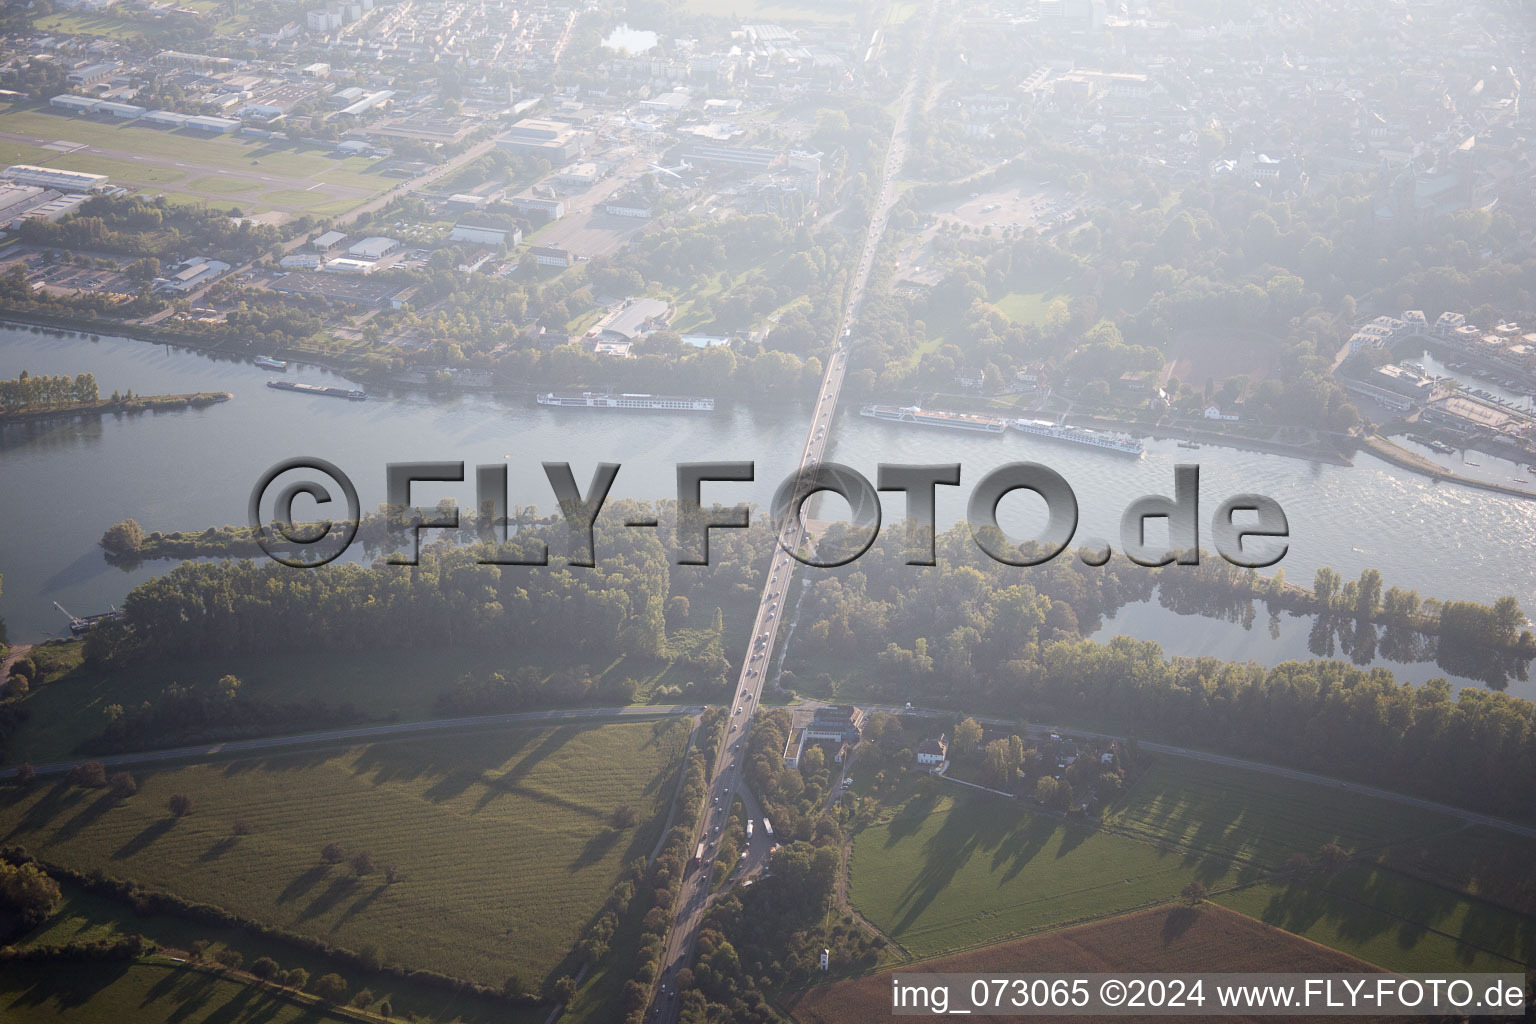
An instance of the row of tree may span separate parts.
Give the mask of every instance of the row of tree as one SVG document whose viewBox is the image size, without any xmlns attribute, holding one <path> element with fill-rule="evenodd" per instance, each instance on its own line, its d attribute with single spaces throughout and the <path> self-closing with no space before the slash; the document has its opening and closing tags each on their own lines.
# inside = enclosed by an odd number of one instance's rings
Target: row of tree
<svg viewBox="0 0 1536 1024">
<path fill-rule="evenodd" d="M 98 387 L 93 374 L 81 373 L 72 378 L 67 375 L 52 375 L 34 376 L 22 370 L 16 379 L 0 380 L 0 411 L 20 411 L 66 404 L 94 402 L 98 399 Z"/>
</svg>

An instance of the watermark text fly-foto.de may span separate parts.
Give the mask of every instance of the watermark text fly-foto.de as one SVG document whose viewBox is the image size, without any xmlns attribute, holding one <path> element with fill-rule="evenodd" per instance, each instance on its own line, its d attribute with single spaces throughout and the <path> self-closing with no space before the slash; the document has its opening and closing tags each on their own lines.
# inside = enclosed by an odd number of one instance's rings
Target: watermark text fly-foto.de
<svg viewBox="0 0 1536 1024">
<path fill-rule="evenodd" d="M 960 486 L 960 464 L 879 464 L 875 483 L 848 465 L 809 463 L 780 482 L 768 511 L 779 547 L 805 565 L 830 568 L 852 562 L 873 545 L 881 527 L 880 491 L 903 493 L 906 505 L 907 565 L 935 565 L 936 488 Z M 361 513 L 356 487 L 344 471 L 322 458 L 298 457 L 275 464 L 258 479 L 248 501 L 248 520 L 263 551 L 285 565 L 308 568 L 327 564 L 345 551 L 356 535 Z M 1012 566 L 1040 565 L 1055 558 L 1071 544 L 1080 520 L 1076 495 L 1061 474 L 1038 462 L 1012 462 L 987 472 L 970 492 L 966 518 L 975 544 L 991 558 Z M 1128 502 L 1120 519 L 1120 544 L 1125 556 L 1141 566 L 1200 563 L 1200 485 L 1198 465 L 1175 465 L 1172 496 L 1148 494 Z M 720 505 L 717 500 L 725 485 L 755 481 L 754 462 L 686 462 L 676 465 L 676 564 L 708 566 L 710 530 L 748 528 L 752 515 L 748 504 Z M 1278 501 L 1246 492 L 1222 499 L 1210 520 L 1211 538 L 1220 557 L 1241 568 L 1263 568 L 1277 564 L 1288 551 L 1289 523 Z M 399 544 L 390 564 L 416 565 L 422 530 L 459 530 L 459 509 L 449 501 L 430 509 L 412 505 L 413 484 L 465 481 L 464 462 L 400 462 L 385 465 L 387 521 Z M 567 564 L 589 568 L 596 565 L 594 526 L 621 468 L 617 463 L 599 463 L 584 493 L 567 462 L 544 462 L 543 469 L 568 530 L 570 549 Z M 849 505 L 848 527 L 836 551 L 804 546 L 803 506 L 818 494 L 840 495 Z M 495 463 L 474 468 L 479 523 L 507 534 L 508 467 Z M 1030 491 L 1044 501 L 1049 518 L 1037 536 L 1021 539 L 1007 536 L 998 522 L 998 507 L 1006 495 Z M 280 477 L 300 471 L 323 474 L 342 494 L 347 516 L 302 527 L 295 525 L 294 502 L 303 495 L 322 508 L 335 501 L 327 484 L 308 478 L 275 487 Z M 486 565 L 548 565 L 549 549 L 541 540 L 512 557 L 500 551 L 480 559 Z M 1106 564 L 1114 550 L 1107 544 L 1095 550 L 1080 549 L 1079 557 L 1090 566 Z M 1169 546 L 1159 547 L 1148 541 L 1148 520 L 1165 520 Z M 655 516 L 625 520 L 627 527 L 660 528 Z M 702 497 L 707 483 L 717 501 L 706 507 Z M 261 514 L 270 493 L 272 516 Z"/>
</svg>

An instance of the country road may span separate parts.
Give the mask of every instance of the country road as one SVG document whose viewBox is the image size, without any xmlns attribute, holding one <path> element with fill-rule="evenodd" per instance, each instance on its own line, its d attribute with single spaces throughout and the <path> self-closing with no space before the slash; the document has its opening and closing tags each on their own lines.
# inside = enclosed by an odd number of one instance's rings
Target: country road
<svg viewBox="0 0 1536 1024">
<path fill-rule="evenodd" d="M 705 707 L 697 705 L 632 705 L 619 707 L 558 709 L 542 711 L 419 721 L 198 745 L 92 758 L 33 766 L 38 775 L 63 773 L 88 760 L 100 761 L 106 768 L 169 761 L 191 760 L 312 745 L 338 745 L 448 730 L 588 719 L 626 718 L 638 719 L 702 713 Z M 14 777 L 15 768 L 0 773 L 0 777 Z"/>
</svg>

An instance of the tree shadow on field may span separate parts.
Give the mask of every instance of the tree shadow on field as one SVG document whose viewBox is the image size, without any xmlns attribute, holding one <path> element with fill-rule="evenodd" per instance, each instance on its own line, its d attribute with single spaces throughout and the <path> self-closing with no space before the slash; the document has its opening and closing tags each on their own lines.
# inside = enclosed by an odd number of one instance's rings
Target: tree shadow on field
<svg viewBox="0 0 1536 1024">
<path fill-rule="evenodd" d="M 352 902 L 336 921 L 331 930 L 333 933 L 341 928 L 346 922 L 364 912 L 385 892 L 388 887 L 386 883 L 378 883 L 371 890 Z"/>
<path fill-rule="evenodd" d="M 141 852 L 175 828 L 178 819 L 170 816 L 152 823 L 144 828 L 133 838 L 113 852 L 111 858 L 117 860 L 128 859 Z"/>
<path fill-rule="evenodd" d="M 492 779 L 486 779 L 487 789 L 481 796 L 475 808 L 478 812 L 505 793 L 514 790 L 528 776 L 537 765 L 586 729 L 581 725 L 564 725 L 550 732 L 536 747 L 521 758 L 506 772 Z"/>
<path fill-rule="evenodd" d="M 41 830 L 60 814 L 81 802 L 84 798 L 77 790 L 63 782 L 57 782 L 23 814 L 20 821 L 3 837 L 7 842 L 29 832 Z"/>
<path fill-rule="evenodd" d="M 590 839 L 570 865 L 570 870 L 575 871 L 599 862 L 612 850 L 622 835 L 622 831 L 609 827 L 605 827 Z"/>
<path fill-rule="evenodd" d="M 50 842 L 62 842 L 74 837 L 118 805 L 120 799 L 109 790 L 101 792 L 98 797 L 76 813 L 53 833 Z"/>
<path fill-rule="evenodd" d="M 175 1003 L 175 1007 L 165 1018 L 167 1024 L 175 1024 L 192 1019 L 201 1023 L 205 1020 L 204 1011 L 218 990 L 218 976 L 197 971 L 181 972 L 179 981 L 164 998 Z"/>
<path fill-rule="evenodd" d="M 351 875 L 342 875 L 333 880 L 329 886 L 309 903 L 299 917 L 299 921 L 306 921 L 323 916 L 331 911 L 345 898 L 357 890 L 359 884 L 358 879 Z"/>
<path fill-rule="evenodd" d="M 227 836 L 213 842 L 199 857 L 199 862 L 206 863 L 217 860 L 236 847 L 239 843 L 238 837 Z"/>
<path fill-rule="evenodd" d="M 327 752 L 306 752 L 241 759 L 229 762 L 225 765 L 223 774 L 229 778 L 252 772 L 262 772 L 272 774 L 313 770 L 339 758 L 337 752 L 332 750 Z"/>
<path fill-rule="evenodd" d="M 327 864 L 318 864 L 303 871 L 290 882 L 278 896 L 275 902 L 281 904 L 303 896 L 329 874 L 331 866 Z"/>
<path fill-rule="evenodd" d="M 887 839 L 885 846 L 889 848 L 895 846 L 899 841 L 914 835 L 933 812 L 940 798 L 936 790 L 929 788 L 925 788 L 912 796 L 898 811 L 886 827 Z"/>
<path fill-rule="evenodd" d="M 1018 824 L 1015 815 L 996 813 L 997 805 L 993 800 L 977 797 L 955 804 L 940 828 L 925 842 L 923 866 L 903 893 L 899 905 L 905 908 L 903 915 L 891 930 L 892 934 L 900 935 L 915 923 L 917 919 L 951 884 L 955 876 L 976 852 L 999 846 Z"/>
<path fill-rule="evenodd" d="M 1004 869 L 1000 884 L 1005 884 L 1015 878 L 1031 860 L 1041 852 L 1060 826 L 1051 818 L 1039 815 L 1029 815 L 1021 827 L 1016 829 L 999 847 L 994 855 L 992 865 L 993 870 Z"/>
<path fill-rule="evenodd" d="M 1185 906 L 1170 908 L 1165 917 L 1161 929 L 1161 935 L 1164 945 L 1168 945 L 1183 937 L 1200 917 L 1199 907 Z"/>
<path fill-rule="evenodd" d="M 21 964 L 8 969 L 14 978 L 31 980 L 30 984 L 12 996 L 0 1006 L 0 1020 L 6 1019 L 5 1010 L 9 1008 L 42 1007 L 53 1004 L 65 1010 L 87 1005 L 103 990 L 120 980 L 132 966 L 128 962 L 87 964 Z"/>
</svg>

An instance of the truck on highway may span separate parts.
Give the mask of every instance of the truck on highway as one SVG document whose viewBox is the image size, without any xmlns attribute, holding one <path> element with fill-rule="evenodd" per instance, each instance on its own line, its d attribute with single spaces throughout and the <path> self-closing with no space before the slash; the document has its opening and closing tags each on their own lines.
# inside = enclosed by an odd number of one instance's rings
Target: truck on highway
<svg viewBox="0 0 1536 1024">
<path fill-rule="evenodd" d="M 770 820 L 765 816 L 763 819 L 763 830 L 766 835 L 771 838 L 774 835 Z"/>
<path fill-rule="evenodd" d="M 697 867 L 701 865 L 706 843 L 702 841 L 697 844 L 695 853 L 690 863 L 690 867 Z"/>
<path fill-rule="evenodd" d="M 752 838 L 754 829 L 754 821 L 749 818 L 746 824 L 746 834 L 749 841 Z"/>
</svg>

